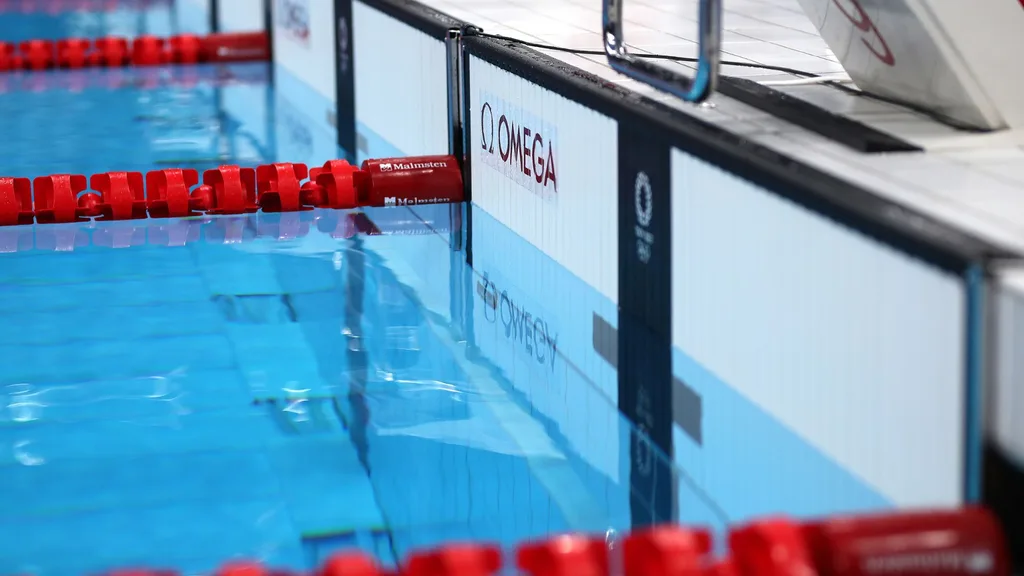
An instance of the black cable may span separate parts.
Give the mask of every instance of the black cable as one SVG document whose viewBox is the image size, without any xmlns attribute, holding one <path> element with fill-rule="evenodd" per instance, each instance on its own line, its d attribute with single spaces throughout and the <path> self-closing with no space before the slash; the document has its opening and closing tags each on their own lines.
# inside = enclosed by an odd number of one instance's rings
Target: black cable
<svg viewBox="0 0 1024 576">
<path fill-rule="evenodd" d="M 984 133 L 989 131 L 977 127 L 968 125 L 952 118 L 943 115 L 922 106 L 895 98 L 885 96 L 835 82 L 823 82 L 823 84 L 830 86 L 850 95 L 866 98 L 909 110 L 916 113 L 927 117 L 932 120 L 955 129 L 962 131 L 976 133 Z"/>
<path fill-rule="evenodd" d="M 525 46 L 539 49 L 584 55 L 606 56 L 605 52 L 600 50 L 577 49 L 524 40 L 496 34 L 485 33 L 481 30 L 469 27 L 467 35 L 475 36 L 510 42 Z M 722 65 L 735 66 L 770 70 L 810 78 L 819 77 L 818 75 L 792 68 L 748 62 L 721 61 Z M 663 54 L 631 53 L 632 57 L 639 58 L 672 61 L 684 63 L 697 63 L 700 59 L 689 57 L 675 56 Z"/>
<path fill-rule="evenodd" d="M 851 87 L 839 82 L 823 81 L 819 85 L 829 86 L 850 95 L 869 99 L 906 109 L 958 130 L 979 133 L 987 131 L 967 125 L 916 104 Z M 578 49 L 535 42 L 497 34 L 486 33 L 480 28 L 473 26 L 463 27 L 463 35 L 487 38 L 539 49 L 582 55 L 606 56 L 603 50 Z M 821 75 L 789 67 L 755 63 L 723 60 L 719 63 L 724 65 L 769 70 L 805 78 L 821 78 Z M 646 53 L 633 53 L 630 55 L 636 58 L 671 61 L 683 63 L 699 63 L 698 58 Z"/>
</svg>

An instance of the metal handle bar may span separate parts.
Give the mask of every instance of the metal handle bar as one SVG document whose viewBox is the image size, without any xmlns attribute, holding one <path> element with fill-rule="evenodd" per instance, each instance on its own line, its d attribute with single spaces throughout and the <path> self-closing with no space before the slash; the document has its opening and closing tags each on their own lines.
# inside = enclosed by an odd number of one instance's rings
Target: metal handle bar
<svg viewBox="0 0 1024 576">
<path fill-rule="evenodd" d="M 699 20 L 699 54 L 696 78 L 689 78 L 630 54 L 626 51 L 622 30 L 624 0 L 603 0 L 603 23 L 604 49 L 611 67 L 618 72 L 676 96 L 688 102 L 702 102 L 716 90 L 719 75 L 722 31 L 721 22 L 722 0 L 701 0 Z"/>
</svg>

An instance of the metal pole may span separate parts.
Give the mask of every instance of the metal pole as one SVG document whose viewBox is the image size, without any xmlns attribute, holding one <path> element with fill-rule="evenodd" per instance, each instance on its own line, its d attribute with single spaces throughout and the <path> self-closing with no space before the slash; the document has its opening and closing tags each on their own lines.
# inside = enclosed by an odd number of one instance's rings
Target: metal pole
<svg viewBox="0 0 1024 576">
<path fill-rule="evenodd" d="M 447 62 L 447 78 L 449 145 L 449 153 L 455 158 L 463 177 L 463 185 L 466 200 L 469 201 L 469 176 L 466 171 L 465 143 L 464 100 L 462 30 L 458 28 L 450 28 L 447 32 L 445 41 Z M 451 229 L 450 240 L 452 248 L 457 251 L 461 251 L 463 246 L 462 223 L 465 206 L 461 204 L 452 204 L 450 208 Z"/>
<path fill-rule="evenodd" d="M 464 169 L 465 154 L 464 135 L 463 78 L 462 31 L 458 28 L 450 28 L 447 33 L 445 43 L 446 47 L 447 65 L 448 118 L 449 122 L 449 153 L 457 159 L 460 169 Z"/>
</svg>

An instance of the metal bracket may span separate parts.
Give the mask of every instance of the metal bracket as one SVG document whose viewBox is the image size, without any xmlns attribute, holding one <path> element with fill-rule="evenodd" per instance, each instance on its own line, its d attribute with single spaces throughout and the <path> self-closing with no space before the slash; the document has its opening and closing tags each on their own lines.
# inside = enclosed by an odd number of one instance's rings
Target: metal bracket
<svg viewBox="0 0 1024 576">
<path fill-rule="evenodd" d="M 721 22 L 722 0 L 701 0 L 699 20 L 699 55 L 696 77 L 689 78 L 631 54 L 626 50 L 623 35 L 623 0 L 603 0 L 603 27 L 604 49 L 611 67 L 620 73 L 678 97 L 685 101 L 698 103 L 704 101 L 715 91 L 719 79 L 722 29 Z"/>
<path fill-rule="evenodd" d="M 465 159 L 465 154 L 463 72 L 463 31 L 458 28 L 452 28 L 447 31 L 445 41 L 446 53 L 447 83 L 449 138 L 449 154 L 453 155 L 462 167 Z"/>
<path fill-rule="evenodd" d="M 465 201 L 470 201 L 470 179 L 466 169 L 466 140 L 465 121 L 467 101 L 465 91 L 465 62 L 463 50 L 463 29 L 450 27 L 445 36 L 446 59 L 447 103 L 449 147 L 449 154 L 454 157 L 462 174 Z M 450 217 L 453 224 L 450 233 L 450 244 L 455 251 L 463 250 L 462 223 L 465 206 L 461 204 L 451 204 L 450 209 Z"/>
</svg>

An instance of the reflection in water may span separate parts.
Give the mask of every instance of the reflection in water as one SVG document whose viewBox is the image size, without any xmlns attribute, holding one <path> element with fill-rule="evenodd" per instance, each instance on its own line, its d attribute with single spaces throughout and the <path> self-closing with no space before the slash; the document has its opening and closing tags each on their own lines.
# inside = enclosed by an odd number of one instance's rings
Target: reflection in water
<svg viewBox="0 0 1024 576">
<path fill-rule="evenodd" d="M 33 453 L 32 446 L 33 442 L 30 440 L 15 440 L 12 452 L 15 459 L 19 464 L 26 466 L 38 466 L 43 464 L 47 461 L 43 457 Z"/>
<path fill-rule="evenodd" d="M 571 529 L 601 533 L 614 548 L 618 531 L 630 529 L 630 499 L 652 507 L 646 493 L 633 493 L 628 476 L 612 476 L 578 448 L 585 439 L 565 440 L 571 426 L 593 430 L 588 453 L 625 449 L 611 456 L 628 466 L 631 429 L 602 392 L 583 380 L 572 382 L 578 403 L 567 403 L 568 382 L 552 379 L 551 356 L 562 354 L 544 313 L 520 313 L 534 328 L 530 339 L 508 338 L 498 323 L 486 356 L 479 346 L 493 310 L 477 312 L 479 278 L 458 258 L 406 257 L 414 244 L 438 243 L 438 235 L 357 235 L 337 238 L 314 227 L 304 237 L 283 239 L 242 232 L 239 244 L 200 240 L 175 246 L 142 245 L 124 250 L 87 250 L 39 258 L 68 258 L 61 266 L 106 266 L 93 282 L 117 294 L 96 301 L 93 318 L 117 318 L 122 327 L 95 334 L 100 355 L 93 373 L 112 375 L 68 383 L 58 350 L 40 340 L 49 385 L 38 379 L 4 387 L 0 442 L 10 450 L 0 457 L 0 494 L 30 480 L 37 488 L 12 508 L 10 517 L 39 522 L 65 504 L 74 514 L 125 514 L 124 520 L 101 529 L 112 539 L 111 557 L 127 558 L 118 546 L 154 550 L 147 534 L 126 533 L 116 527 L 163 516 L 146 508 L 156 501 L 173 502 L 177 520 L 163 520 L 166 530 L 188 540 L 191 523 L 202 521 L 214 502 L 231 520 L 208 520 L 235 536 L 222 544 L 209 541 L 195 559 L 156 554 L 171 564 L 207 568 L 227 555 L 244 554 L 286 566 L 305 567 L 338 547 L 361 547 L 387 560 L 445 539 L 484 539 L 510 543 Z M 137 330 L 173 300 L 185 316 L 162 327 L 185 335 L 169 340 L 153 327 Z M 61 308 L 47 313 L 47 276 L 36 276 L 34 318 L 60 323 Z M 37 553 L 0 547 L 0 564 L 23 567 L 39 563 Z M 205 237 L 208 229 L 249 228 L 253 217 L 197 220 Z M 101 346 L 103 339 L 126 330 L 143 335 L 129 345 Z M 51 485 L 25 475 L 28 469 L 77 480 Z M 3 274 L 16 278 L 27 258 L 14 254 Z M 166 221 L 133 222 L 148 237 Z M 61 285 L 71 292 L 101 289 L 81 282 Z M 646 452 L 651 466 L 671 467 L 658 455 Z M 119 276 L 128 275 L 143 283 L 129 290 Z M 540 310 L 536 305 L 516 302 L 515 310 Z M 445 294 L 429 307 L 421 297 Z M 603 440 L 611 435 L 619 439 L 616 449 Z M 152 375 L 154 365 L 168 366 L 160 375 Z M 59 544 L 49 542 L 33 550 L 50 550 Z M 536 385 L 528 398 L 519 390 Z M 132 314 L 113 312 L 132 305 Z"/>
<path fill-rule="evenodd" d="M 122 413 L 129 417 L 123 421 L 151 425 L 177 426 L 180 418 L 191 413 L 184 402 L 185 393 L 176 385 L 175 378 L 186 375 L 183 367 L 164 375 L 137 378 L 126 381 L 92 382 L 73 384 L 53 385 L 21 383 L 8 385 L 0 389 L 5 401 L 3 409 L 10 422 L 21 423 L 44 421 L 59 423 L 70 423 L 89 418 L 97 413 L 109 414 Z"/>
<path fill-rule="evenodd" d="M 523 293 L 522 285 L 538 280 L 515 271 L 525 254 L 521 239 L 504 243 L 488 257 L 498 265 L 487 275 L 470 268 L 460 247 L 462 211 L 434 210 L 327 211 L 0 229 L 0 307 L 7 325 L 30 329 L 0 333 L 0 357 L 20 359 L 0 367 L 0 394 L 0 566 L 39 574 L 93 573 L 124 565 L 174 566 L 186 573 L 203 573 L 227 558 L 247 555 L 284 567 L 306 568 L 337 548 L 361 548 L 389 563 L 410 550 L 448 540 L 491 540 L 506 544 L 572 529 L 604 534 L 610 547 L 636 522 L 630 507 L 655 507 L 647 487 L 630 485 L 631 427 L 577 356 L 580 327 L 568 308 L 591 306 L 579 290 L 562 306 Z M 189 78 L 115 74 L 73 75 L 86 88 L 135 85 L 148 91 L 119 105 L 93 98 L 119 114 L 126 134 L 142 132 L 139 142 L 97 155 L 134 161 L 149 168 L 171 158 L 217 158 L 223 152 L 241 158 L 238 134 L 266 132 L 255 122 L 208 122 L 214 95 L 227 96 L 240 79 L 205 79 L 202 87 L 152 87 L 144 79 L 187 85 Z M 293 129 L 304 119 L 294 114 L 278 134 L 292 142 L 291 150 L 271 150 L 271 138 L 248 147 L 268 161 L 302 161 L 323 134 Z M 664 478 L 674 477 L 663 454 L 645 453 Z M 544 290 L 564 294 L 558 275 L 545 275 Z M 82 128 L 77 135 L 91 144 L 107 140 Z M 77 139 L 68 155 L 84 173 Z M 62 114 L 67 105 L 56 99 L 47 114 Z M 89 119 L 90 107 L 75 112 L 74 119 Z"/>
</svg>

